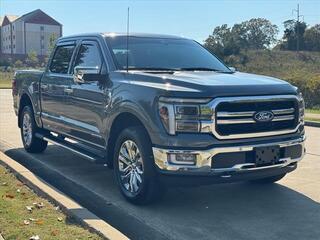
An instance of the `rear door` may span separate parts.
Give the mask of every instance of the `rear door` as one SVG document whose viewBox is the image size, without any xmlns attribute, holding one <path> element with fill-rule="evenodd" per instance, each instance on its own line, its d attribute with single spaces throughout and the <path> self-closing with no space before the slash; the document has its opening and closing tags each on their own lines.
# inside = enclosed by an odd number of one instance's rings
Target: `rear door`
<svg viewBox="0 0 320 240">
<path fill-rule="evenodd" d="M 97 68 L 99 73 L 96 81 L 80 83 L 73 80 L 71 82 L 71 92 L 68 96 L 68 118 L 73 121 L 71 122 L 72 136 L 76 138 L 96 146 L 105 147 L 105 143 L 103 134 L 104 122 L 106 112 L 105 112 L 109 99 L 109 93 L 107 73 L 106 64 L 103 57 L 99 43 L 95 40 L 83 40 L 81 43 L 72 68 L 81 67 Z"/>
<path fill-rule="evenodd" d="M 75 52 L 75 48 L 76 46 L 75 42 L 65 42 L 57 45 L 50 63 L 41 80 L 40 86 L 41 90 L 41 105 L 42 111 L 41 115 L 44 127 L 47 129 L 61 133 L 63 133 L 68 130 L 65 128 L 64 121 L 68 111 L 66 107 L 67 96 L 69 87 L 70 79 L 72 79 L 72 75 L 70 73 L 71 64 L 73 56 Z"/>
</svg>

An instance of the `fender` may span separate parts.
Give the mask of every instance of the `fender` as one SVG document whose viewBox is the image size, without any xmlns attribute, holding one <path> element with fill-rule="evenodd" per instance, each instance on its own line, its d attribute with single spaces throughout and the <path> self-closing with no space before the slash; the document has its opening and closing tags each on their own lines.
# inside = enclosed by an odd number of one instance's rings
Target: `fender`
<svg viewBox="0 0 320 240">
<path fill-rule="evenodd" d="M 29 91 L 25 91 L 24 88 L 19 94 L 18 111 L 18 122 L 19 120 L 20 112 L 23 110 L 20 108 L 21 104 L 21 101 L 24 95 L 26 95 L 29 99 L 31 103 L 34 114 L 35 121 L 37 125 L 37 127 L 42 128 L 43 124 L 42 126 L 41 114 L 40 107 L 39 105 L 38 108 L 37 108 L 34 102 L 34 98 L 32 97 L 32 93 L 29 92 Z M 36 110 L 39 109 L 39 111 Z M 19 125 L 20 127 L 20 124 Z"/>
<path fill-rule="evenodd" d="M 109 117 L 107 122 L 106 120 L 106 142 L 108 139 L 110 134 L 111 128 L 113 125 L 116 118 L 120 115 L 124 113 L 129 113 L 135 116 L 143 125 L 147 131 L 150 137 L 151 136 L 153 131 L 154 130 L 151 130 L 156 128 L 151 126 L 153 126 L 153 122 L 151 118 L 143 108 L 137 104 L 131 101 L 126 100 L 126 101 L 119 102 L 118 104 L 114 105 L 113 106 Z"/>
</svg>

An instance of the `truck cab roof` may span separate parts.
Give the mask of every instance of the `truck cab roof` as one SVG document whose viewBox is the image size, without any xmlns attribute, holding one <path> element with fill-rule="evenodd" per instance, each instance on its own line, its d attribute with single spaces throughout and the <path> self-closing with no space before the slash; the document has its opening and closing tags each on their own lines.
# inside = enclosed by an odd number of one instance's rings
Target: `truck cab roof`
<svg viewBox="0 0 320 240">
<path fill-rule="evenodd" d="M 106 32 L 102 33 L 89 33 L 77 34 L 63 37 L 59 38 L 59 41 L 64 41 L 73 39 L 77 38 L 90 37 L 110 37 L 127 36 L 127 33 L 115 32 Z M 187 39 L 187 38 L 180 36 L 171 35 L 163 34 L 142 33 L 129 33 L 128 36 L 133 37 L 153 38 L 157 38 L 174 39 Z"/>
</svg>

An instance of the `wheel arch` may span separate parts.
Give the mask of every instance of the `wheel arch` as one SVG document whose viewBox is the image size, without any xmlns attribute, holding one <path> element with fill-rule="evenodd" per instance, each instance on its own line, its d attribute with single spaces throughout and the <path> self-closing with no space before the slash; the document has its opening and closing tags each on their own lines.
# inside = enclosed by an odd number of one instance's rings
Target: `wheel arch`
<svg viewBox="0 0 320 240">
<path fill-rule="evenodd" d="M 18 119 L 18 125 L 21 129 L 21 116 L 20 118 L 23 108 L 26 106 L 31 106 L 31 107 L 34 113 L 34 108 L 31 98 L 28 94 L 24 92 L 21 96 L 19 102 Z"/>
<path fill-rule="evenodd" d="M 126 111 L 119 113 L 114 119 L 111 125 L 107 142 L 107 156 L 108 164 L 111 168 L 113 164 L 113 157 L 114 149 L 117 138 L 121 131 L 125 129 L 126 128 L 134 126 L 138 126 L 142 127 L 145 131 L 148 137 L 147 141 L 151 141 L 150 135 L 148 130 L 145 125 L 143 120 L 136 114 L 131 111 Z"/>
</svg>

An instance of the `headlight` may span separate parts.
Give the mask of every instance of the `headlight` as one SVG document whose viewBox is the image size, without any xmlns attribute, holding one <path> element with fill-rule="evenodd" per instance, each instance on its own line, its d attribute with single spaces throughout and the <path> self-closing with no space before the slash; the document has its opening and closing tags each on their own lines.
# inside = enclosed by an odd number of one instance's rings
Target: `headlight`
<svg viewBox="0 0 320 240">
<path fill-rule="evenodd" d="M 204 105 L 211 100 L 207 98 L 203 99 L 188 99 L 174 98 L 160 97 L 159 102 L 159 113 L 162 123 L 166 130 L 169 134 L 173 135 L 177 132 L 192 132 L 192 133 L 201 131 L 201 120 L 210 120 L 212 116 L 211 111 Z"/>
</svg>

